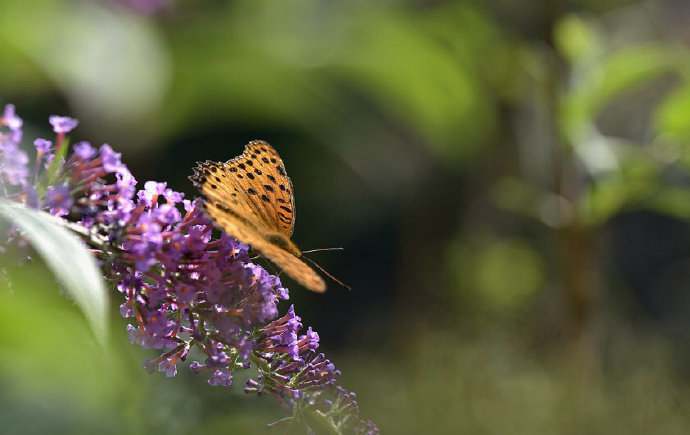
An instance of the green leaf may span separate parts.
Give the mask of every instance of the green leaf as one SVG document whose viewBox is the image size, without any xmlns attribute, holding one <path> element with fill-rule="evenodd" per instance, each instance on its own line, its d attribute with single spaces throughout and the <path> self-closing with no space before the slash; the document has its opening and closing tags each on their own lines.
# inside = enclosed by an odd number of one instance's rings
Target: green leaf
<svg viewBox="0 0 690 435">
<path fill-rule="evenodd" d="M 685 188 L 679 188 L 671 186 L 661 186 L 658 190 L 648 201 L 648 207 L 652 209 L 677 218 L 684 220 L 690 219 L 690 191 Z"/>
<path fill-rule="evenodd" d="M 39 183 L 38 192 L 39 196 L 42 196 L 45 192 L 48 186 L 55 184 L 56 178 L 60 170 L 64 165 L 64 160 L 69 148 L 69 140 L 66 136 L 63 140 L 62 145 L 55 155 L 52 162 L 43 175 Z"/>
<path fill-rule="evenodd" d="M 564 127 L 564 132 L 571 141 L 576 141 L 587 130 L 599 111 L 612 100 L 632 90 L 649 82 L 665 73 L 682 71 L 688 63 L 688 56 L 683 52 L 662 44 L 644 44 L 622 49 L 609 55 L 603 59 L 592 68 L 582 73 L 582 77 L 574 86 L 572 90 L 562 97 L 562 112 L 561 123 Z"/>
<path fill-rule="evenodd" d="M 664 73 L 676 70 L 687 62 L 687 55 L 681 51 L 662 44 L 646 44 L 631 47 L 615 53 L 604 60 L 601 67 L 601 75 L 597 91 L 593 96 L 596 107 L 600 107 L 611 99 L 632 88 L 648 82 Z"/>
<path fill-rule="evenodd" d="M 97 339 L 104 345 L 106 334 L 106 327 L 108 323 L 107 300 L 107 293 L 98 267 L 93 257 L 76 236 L 66 229 L 61 220 L 47 213 L 28 208 L 18 203 L 0 199 L 0 216 L 20 228 L 64 288 L 74 300 L 84 313 Z"/>
<path fill-rule="evenodd" d="M 572 62 L 577 62 L 590 57 L 600 49 L 600 42 L 593 26 L 581 17 L 574 15 L 569 15 L 559 21 L 555 29 L 555 40 L 558 48 L 565 58 Z"/>
<path fill-rule="evenodd" d="M 656 112 L 654 121 L 655 127 L 657 133 L 667 135 L 671 138 L 676 140 L 683 141 L 690 137 L 690 111 L 687 110 L 690 106 L 690 83 L 687 83 L 671 93 L 662 103 Z"/>
</svg>

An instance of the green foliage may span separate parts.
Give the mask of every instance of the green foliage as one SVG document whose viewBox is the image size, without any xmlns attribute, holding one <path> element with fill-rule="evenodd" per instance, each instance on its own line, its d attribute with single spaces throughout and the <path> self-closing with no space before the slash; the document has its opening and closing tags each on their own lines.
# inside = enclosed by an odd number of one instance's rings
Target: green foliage
<svg viewBox="0 0 690 435">
<path fill-rule="evenodd" d="M 468 299 L 479 308 L 491 312 L 510 316 L 512 313 L 519 312 L 534 298 L 545 279 L 545 270 L 542 258 L 525 240 L 513 239 L 505 239 L 495 240 L 477 235 L 473 241 L 462 244 L 458 242 L 450 245 L 448 259 L 452 272 L 451 281 L 458 294 L 451 295 L 457 304 L 467 303 Z"/>
<path fill-rule="evenodd" d="M 554 39 L 559 50 L 568 61 L 573 64 L 587 62 L 595 57 L 601 45 L 599 38 L 598 32 L 590 22 L 585 21 L 582 17 L 575 15 L 571 15 L 561 18 L 555 30 Z"/>
<path fill-rule="evenodd" d="M 0 215 L 8 223 L 19 228 L 53 273 L 60 284 L 80 308 L 89 322 L 92 332 L 100 343 L 104 344 L 107 336 L 108 314 L 107 301 L 108 297 L 100 271 L 93 256 L 79 239 L 65 227 L 61 220 L 43 212 L 37 211 L 7 200 L 0 200 Z"/>
<path fill-rule="evenodd" d="M 0 346 L 3 350 L 3 357 L 0 363 L 0 381 L 2 385 L 0 418 L 3 422 L 3 433 L 87 432 L 114 433 L 127 427 L 130 422 L 118 418 L 122 410 L 123 396 L 136 391 L 137 363 L 126 358 L 127 354 L 122 348 L 115 350 L 111 341 L 106 345 L 96 345 L 93 328 L 74 304 L 58 291 L 53 270 L 47 270 L 39 261 L 29 265 L 9 269 L 10 291 L 4 284 L 0 293 Z M 8 210 L 3 203 L 3 214 Z M 34 221 L 26 225 L 33 228 Z"/>
<path fill-rule="evenodd" d="M 690 136 L 690 112 L 688 109 L 690 106 L 690 83 L 686 83 L 679 87 L 665 99 L 656 112 L 655 121 L 655 129 L 657 134 L 661 135 L 666 139 L 680 141 L 686 149 Z M 687 150 L 683 154 L 688 155 Z M 686 75 L 686 80 L 690 77 Z M 690 70 L 690 66 L 686 69 Z"/>
</svg>

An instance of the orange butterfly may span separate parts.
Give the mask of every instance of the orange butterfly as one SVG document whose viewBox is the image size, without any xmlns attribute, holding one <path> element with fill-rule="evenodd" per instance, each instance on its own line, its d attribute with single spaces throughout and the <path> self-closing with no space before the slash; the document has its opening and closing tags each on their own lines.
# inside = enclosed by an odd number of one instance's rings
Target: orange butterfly
<svg viewBox="0 0 690 435">
<path fill-rule="evenodd" d="M 198 162 L 190 179 L 203 195 L 206 201 L 204 205 L 206 212 L 221 229 L 239 241 L 250 246 L 259 253 L 273 262 L 292 278 L 309 290 L 320 292 L 325 291 L 326 285 L 322 278 L 301 259 L 302 253 L 290 239 L 294 229 L 295 207 L 291 180 L 287 176 L 283 162 L 273 147 L 264 141 L 252 141 L 245 148 L 241 155 L 224 163 L 208 161 Z"/>
</svg>

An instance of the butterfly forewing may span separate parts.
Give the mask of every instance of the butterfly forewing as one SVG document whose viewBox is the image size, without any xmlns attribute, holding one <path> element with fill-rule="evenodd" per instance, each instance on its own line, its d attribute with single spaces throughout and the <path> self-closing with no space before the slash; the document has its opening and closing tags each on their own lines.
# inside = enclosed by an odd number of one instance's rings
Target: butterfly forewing
<svg viewBox="0 0 690 435">
<path fill-rule="evenodd" d="M 287 251 L 267 241 L 264 236 L 252 228 L 252 226 L 235 217 L 231 213 L 211 204 L 207 204 L 207 212 L 220 228 L 221 228 L 229 235 L 244 243 L 248 244 L 256 251 L 264 257 L 269 259 L 287 274 L 301 285 L 313 291 L 322 292 L 326 289 L 325 283 L 321 277 L 312 269 L 301 260 Z"/>
<path fill-rule="evenodd" d="M 307 288 L 316 291 L 325 291 L 325 283 L 313 270 L 298 258 L 300 252 L 289 239 L 294 227 L 295 209 L 291 182 L 277 153 L 268 143 L 261 141 L 253 141 L 248 144 L 241 155 L 224 163 L 208 162 L 200 163 L 194 170 L 194 174 L 191 178 L 206 199 L 206 211 L 218 226 L 231 236 L 249 245 L 263 256 L 271 260 L 291 277 Z M 276 235 L 284 237 L 286 246 L 276 245 Z"/>
<path fill-rule="evenodd" d="M 268 143 L 261 141 L 252 141 L 245 148 L 244 152 L 239 156 L 225 163 L 225 170 L 239 192 L 236 194 L 246 194 L 243 203 L 252 213 L 256 214 L 259 221 L 265 224 L 268 230 L 280 233 L 289 238 L 293 232 L 295 215 L 294 200 L 291 181 L 286 173 L 284 165 L 278 154 Z"/>
</svg>

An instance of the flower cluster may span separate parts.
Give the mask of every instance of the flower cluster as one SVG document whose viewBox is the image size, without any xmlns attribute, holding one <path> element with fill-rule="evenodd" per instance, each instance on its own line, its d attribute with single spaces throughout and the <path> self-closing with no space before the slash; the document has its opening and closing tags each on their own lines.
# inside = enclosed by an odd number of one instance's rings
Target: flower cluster
<svg viewBox="0 0 690 435">
<path fill-rule="evenodd" d="M 46 211 L 71 223 L 104 267 L 104 276 L 122 295 L 121 316 L 134 319 L 127 329 L 129 340 L 143 347 L 162 350 L 159 357 L 143 362 L 148 371 L 160 370 L 168 376 L 176 376 L 178 364 L 185 362 L 192 349 L 204 357 L 202 361 L 192 361 L 188 368 L 196 373 L 206 372 L 210 385 L 231 386 L 234 370 L 256 368 L 257 379 L 250 379 L 245 389 L 247 393 L 272 394 L 291 409 L 308 409 L 326 419 L 337 432 L 351 429 L 359 433 L 378 433 L 374 423 L 360 420 L 354 394 L 335 386 L 339 372 L 323 353 L 318 353 L 319 335 L 310 328 L 302 334 L 302 324 L 292 305 L 281 318 L 277 304 L 289 296 L 279 279 L 250 261 L 248 247 L 225 235 L 214 237 L 213 224 L 203 213 L 197 202 L 184 199 L 184 195 L 167 187 L 166 183 L 147 181 L 142 190 L 136 190 L 137 182 L 116 152 L 107 143 L 96 149 L 86 142 L 76 143 L 68 155 L 66 134 L 76 127 L 77 120 L 54 116 L 49 119 L 56 135 L 55 142 L 44 139 L 35 140 L 36 160 L 31 170 L 27 153 L 18 148 L 22 135 L 22 120 L 16 116 L 13 106 L 7 105 L 0 120 L 0 188 L 6 197 Z"/>
</svg>

